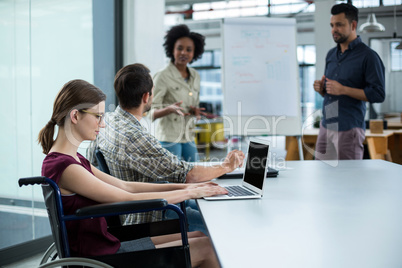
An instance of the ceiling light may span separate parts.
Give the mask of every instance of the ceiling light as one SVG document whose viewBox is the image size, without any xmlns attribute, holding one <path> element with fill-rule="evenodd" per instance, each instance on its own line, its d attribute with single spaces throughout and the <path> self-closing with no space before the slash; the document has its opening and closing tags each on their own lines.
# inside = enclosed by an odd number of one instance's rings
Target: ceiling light
<svg viewBox="0 0 402 268">
<path fill-rule="evenodd" d="M 372 13 L 368 15 L 367 22 L 361 25 L 359 29 L 360 32 L 365 33 L 377 32 L 381 32 L 385 31 L 385 27 L 381 24 L 377 22 L 376 18 L 374 13 Z"/>
</svg>

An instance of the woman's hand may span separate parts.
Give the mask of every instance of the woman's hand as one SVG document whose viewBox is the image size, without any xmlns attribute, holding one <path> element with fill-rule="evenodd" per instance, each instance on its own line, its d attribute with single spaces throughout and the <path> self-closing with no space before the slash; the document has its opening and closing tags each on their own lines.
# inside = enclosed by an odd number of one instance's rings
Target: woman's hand
<svg viewBox="0 0 402 268">
<path fill-rule="evenodd" d="M 169 112 L 169 113 L 173 113 L 177 114 L 181 116 L 189 115 L 189 113 L 184 113 L 184 108 L 180 106 L 183 102 L 184 101 L 179 101 L 181 102 L 177 102 L 166 107 Z"/>
<path fill-rule="evenodd" d="M 192 197 L 190 198 L 195 199 L 211 196 L 218 195 L 226 194 L 228 193 L 226 189 L 212 182 L 206 182 L 208 183 L 189 184 L 188 189 L 190 192 Z"/>
<path fill-rule="evenodd" d="M 206 112 L 202 112 L 206 109 L 204 108 L 200 108 L 192 106 L 189 106 L 190 110 L 190 114 L 194 115 L 195 116 L 197 120 L 201 119 L 201 115 L 206 116 L 207 114 Z"/>
<path fill-rule="evenodd" d="M 214 186 L 218 186 L 218 184 L 214 182 L 210 181 L 206 182 L 198 183 L 186 183 L 185 186 L 186 184 L 186 189 L 193 189 L 201 187 L 204 187 L 210 185 Z"/>
</svg>

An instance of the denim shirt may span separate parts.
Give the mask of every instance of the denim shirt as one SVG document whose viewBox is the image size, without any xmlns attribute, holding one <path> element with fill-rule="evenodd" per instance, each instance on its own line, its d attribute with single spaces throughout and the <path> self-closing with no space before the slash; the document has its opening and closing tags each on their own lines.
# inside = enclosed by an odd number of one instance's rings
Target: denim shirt
<svg viewBox="0 0 402 268">
<path fill-rule="evenodd" d="M 363 90 L 367 98 L 370 103 L 383 102 L 385 98 L 385 83 L 384 66 L 378 54 L 362 42 L 360 37 L 358 37 L 350 43 L 347 50 L 342 53 L 339 44 L 328 52 L 326 59 L 325 76 L 330 79 L 335 80 L 344 86 L 346 86 Z M 341 131 L 346 131 L 356 127 L 365 129 L 365 124 L 364 120 L 366 109 L 366 102 L 344 95 L 337 96 L 326 93 L 324 85 L 323 119 L 322 123 L 325 128 Z"/>
</svg>

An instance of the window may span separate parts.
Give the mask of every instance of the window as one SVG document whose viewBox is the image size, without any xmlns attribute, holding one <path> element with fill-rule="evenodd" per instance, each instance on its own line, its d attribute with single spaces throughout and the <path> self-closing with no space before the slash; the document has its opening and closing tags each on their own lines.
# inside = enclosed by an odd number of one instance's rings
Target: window
<svg viewBox="0 0 402 268">
<path fill-rule="evenodd" d="M 358 8 L 379 7 L 380 5 L 380 0 L 353 0 L 353 5 Z M 385 6 L 391 6 L 398 5 L 402 4 L 402 1 L 400 0 L 382 0 L 382 5 Z M 344 3 L 347 1 L 336 1 L 337 5 L 339 3 Z"/>
<path fill-rule="evenodd" d="M 194 12 L 191 17 L 195 20 L 215 19 L 222 18 L 252 16 L 266 16 L 270 14 L 287 14 L 303 12 L 314 12 L 314 3 L 302 0 L 249 0 L 247 1 L 219 1 L 207 3 L 197 3 L 193 5 Z"/>
<path fill-rule="evenodd" d="M 315 102 L 315 98 L 316 94 L 312 86 L 314 82 L 315 78 L 315 73 L 316 69 L 315 65 L 316 61 L 316 54 L 314 45 L 302 45 L 297 47 L 297 54 L 299 66 L 300 88 L 301 101 L 302 113 L 302 117 L 303 123 L 309 115 L 313 113 L 316 107 Z"/>
<path fill-rule="evenodd" d="M 221 86 L 221 50 L 215 50 L 213 51 L 205 51 L 202 58 L 191 64 L 191 67 L 195 68 L 198 72 L 200 76 L 201 80 L 200 101 L 200 106 L 206 108 L 207 112 L 217 115 L 221 115 L 222 111 L 222 106 L 223 96 Z"/>
<path fill-rule="evenodd" d="M 399 41 L 394 41 L 390 43 L 391 65 L 391 71 L 402 71 L 402 49 L 396 49 L 396 48 L 402 41 L 398 42 Z"/>
<path fill-rule="evenodd" d="M 178 14 L 187 19 L 202 20 L 251 16 L 273 16 L 277 15 L 281 16 L 286 15 L 294 16 L 300 13 L 311 13 L 315 11 L 315 6 L 314 1 L 300 0 L 230 0 L 224 1 L 214 1 L 190 4 L 173 4 L 167 6 L 167 11 L 170 14 Z M 353 0 L 353 5 L 359 8 L 370 8 L 375 7 L 400 5 L 402 4 L 402 0 Z M 171 20 L 175 25 L 177 22 L 177 17 L 172 16 Z M 336 3 L 346 3 L 346 0 L 337 0 Z"/>
</svg>

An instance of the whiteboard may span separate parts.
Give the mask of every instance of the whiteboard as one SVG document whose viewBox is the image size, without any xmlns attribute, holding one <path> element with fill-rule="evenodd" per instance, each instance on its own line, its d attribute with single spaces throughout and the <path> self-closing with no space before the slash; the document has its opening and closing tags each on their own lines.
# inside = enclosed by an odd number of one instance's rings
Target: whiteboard
<svg viewBox="0 0 402 268">
<path fill-rule="evenodd" d="M 222 74 L 223 88 L 223 114 L 225 130 L 225 134 L 232 135 L 301 135 L 301 117 L 299 75 L 296 48 L 296 20 L 284 18 L 265 18 L 242 18 L 224 19 L 222 28 L 223 52 Z"/>
</svg>

